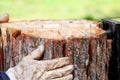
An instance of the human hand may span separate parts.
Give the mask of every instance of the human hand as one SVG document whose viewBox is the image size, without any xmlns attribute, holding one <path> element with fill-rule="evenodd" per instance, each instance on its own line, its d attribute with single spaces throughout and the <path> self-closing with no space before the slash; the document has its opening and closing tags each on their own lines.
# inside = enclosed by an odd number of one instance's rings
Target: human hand
<svg viewBox="0 0 120 80">
<path fill-rule="evenodd" d="M 13 68 L 11 68 L 6 72 L 8 76 L 9 76 L 11 80 L 71 80 L 73 79 L 73 75 L 71 73 L 73 70 L 73 65 L 70 64 L 70 58 L 68 57 L 59 58 L 51 60 L 43 60 L 39 61 L 37 60 L 41 57 L 44 50 L 44 47 L 42 46 L 40 46 L 30 54 L 22 59 L 20 63 L 18 65 Z"/>
</svg>

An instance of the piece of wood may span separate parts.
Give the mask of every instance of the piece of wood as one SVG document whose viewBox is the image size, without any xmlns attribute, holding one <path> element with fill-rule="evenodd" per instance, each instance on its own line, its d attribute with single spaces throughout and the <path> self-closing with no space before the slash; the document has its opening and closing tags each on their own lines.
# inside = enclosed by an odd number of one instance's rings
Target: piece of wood
<svg viewBox="0 0 120 80">
<path fill-rule="evenodd" d="M 108 63 L 109 59 L 108 61 L 107 46 L 107 38 L 105 31 L 104 32 L 101 28 L 100 30 L 98 23 L 90 21 L 82 20 L 81 21 L 77 20 L 73 21 L 75 20 L 53 21 L 44 21 L 38 20 L 36 21 L 14 22 L 1 24 L 1 29 L 2 27 L 6 28 L 6 29 L 2 36 L 4 39 L 4 46 L 3 50 L 5 55 L 3 56 L 5 57 L 4 62 L 4 69 L 6 70 L 10 67 L 17 65 L 22 58 L 30 53 L 37 48 L 41 44 L 45 46 L 45 49 L 43 55 L 40 59 L 41 60 L 47 60 L 62 57 L 67 56 L 71 57 L 71 63 L 73 63 L 74 67 L 74 73 L 73 71 L 74 79 L 75 80 L 106 80 L 108 79 L 106 75 L 107 75 Z"/>
</svg>

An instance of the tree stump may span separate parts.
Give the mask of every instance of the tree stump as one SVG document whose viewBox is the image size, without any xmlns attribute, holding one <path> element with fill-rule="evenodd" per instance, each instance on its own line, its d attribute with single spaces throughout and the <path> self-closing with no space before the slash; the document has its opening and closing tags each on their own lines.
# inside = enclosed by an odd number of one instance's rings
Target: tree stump
<svg viewBox="0 0 120 80">
<path fill-rule="evenodd" d="M 10 67 L 12 67 L 18 64 L 18 63 L 23 57 L 27 55 L 34 50 L 40 45 L 44 45 L 45 47 L 44 53 L 40 60 L 52 59 L 62 57 L 67 56 L 71 57 L 71 62 L 74 66 L 74 70 L 73 74 L 74 76 L 74 80 L 108 80 L 107 75 L 108 65 L 107 67 L 109 61 L 108 58 L 109 55 L 107 51 L 107 39 L 106 32 L 100 28 L 99 29 L 100 24 L 96 22 L 92 21 L 80 20 L 54 20 L 47 20 L 49 21 L 41 20 L 36 20 L 32 21 L 28 21 L 12 22 L 1 24 L 2 33 L 3 33 L 1 37 L 4 38 L 3 46 L 4 58 L 4 70 L 6 70 Z M 2 29 L 7 28 L 4 30 Z"/>
</svg>

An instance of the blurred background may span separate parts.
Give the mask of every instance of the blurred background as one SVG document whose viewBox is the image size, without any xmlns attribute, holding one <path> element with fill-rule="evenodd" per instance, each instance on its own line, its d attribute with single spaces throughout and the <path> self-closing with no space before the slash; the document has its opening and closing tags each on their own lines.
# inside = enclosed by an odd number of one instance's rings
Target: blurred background
<svg viewBox="0 0 120 80">
<path fill-rule="evenodd" d="M 21 20 L 38 19 L 82 19 L 95 20 L 99 21 L 102 19 L 100 18 L 112 17 L 116 17 L 120 16 L 120 0 L 0 0 L 0 14 L 7 13 L 11 14 L 10 15 L 10 20 Z"/>
</svg>

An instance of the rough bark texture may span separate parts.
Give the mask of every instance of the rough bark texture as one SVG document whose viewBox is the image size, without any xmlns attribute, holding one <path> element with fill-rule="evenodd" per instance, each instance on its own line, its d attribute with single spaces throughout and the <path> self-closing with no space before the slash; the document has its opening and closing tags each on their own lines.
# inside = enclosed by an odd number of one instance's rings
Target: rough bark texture
<svg viewBox="0 0 120 80">
<path fill-rule="evenodd" d="M 55 58 L 62 57 L 64 56 L 63 51 L 63 47 L 64 41 L 62 40 L 43 39 L 30 36 L 29 36 L 25 34 L 22 34 L 18 36 L 15 38 L 16 37 L 11 37 L 13 38 L 9 41 L 8 42 L 7 47 L 6 45 L 5 52 L 6 58 L 7 58 L 9 59 L 5 59 L 5 67 L 6 71 L 9 67 L 12 67 L 16 65 L 22 58 L 30 53 L 34 50 L 40 45 L 44 45 L 45 47 L 44 53 L 42 54 L 44 54 L 42 58 L 39 59 L 43 59 L 46 60 Z"/>
<path fill-rule="evenodd" d="M 104 35 L 99 36 L 99 38 L 92 38 L 90 39 L 89 50 L 89 59 L 88 74 L 88 80 L 107 80 L 107 76 L 106 71 L 107 73 L 106 66 L 107 62 L 106 58 L 107 60 L 106 49 L 106 34 L 102 34 Z"/>
<path fill-rule="evenodd" d="M 73 49 L 74 53 L 73 51 L 74 57 L 74 67 L 75 65 L 74 73 L 74 80 L 87 80 L 87 76 L 88 76 L 87 72 L 88 68 L 87 70 L 88 67 L 89 57 L 88 49 L 89 51 L 89 39 L 87 38 L 88 39 L 83 38 L 85 39 L 73 39 L 74 47 L 74 51 Z"/>
<path fill-rule="evenodd" d="M 105 31 L 97 27 L 95 27 L 99 25 L 97 23 L 90 21 L 73 21 L 75 20 L 69 21 L 65 20 L 65 21 L 41 21 L 41 23 L 35 22 L 37 21 L 27 22 L 17 22 L 12 26 L 13 23 L 3 24 L 2 23 L 2 27 L 8 27 L 6 31 L 6 35 L 7 35 L 5 40 L 6 42 L 5 48 L 3 50 L 4 54 L 5 52 L 4 66 L 4 70 L 6 70 L 10 67 L 17 65 L 22 58 L 30 53 L 37 48 L 41 44 L 45 46 L 44 55 L 39 59 L 45 60 L 57 58 L 66 56 L 70 56 L 71 58 L 71 63 L 73 63 L 75 68 L 74 69 L 73 76 L 74 74 L 74 80 L 108 80 L 108 71 L 109 55 L 109 51 L 107 47 L 107 37 Z M 32 30 L 35 28 L 27 29 L 30 27 L 28 26 L 33 26 L 35 25 L 36 30 Z M 21 25 L 20 25 L 21 23 L 23 27 L 18 29 Z M 2 38 L 4 36 L 3 34 Z M 38 25 L 39 25 L 41 26 L 37 26 Z"/>
</svg>

